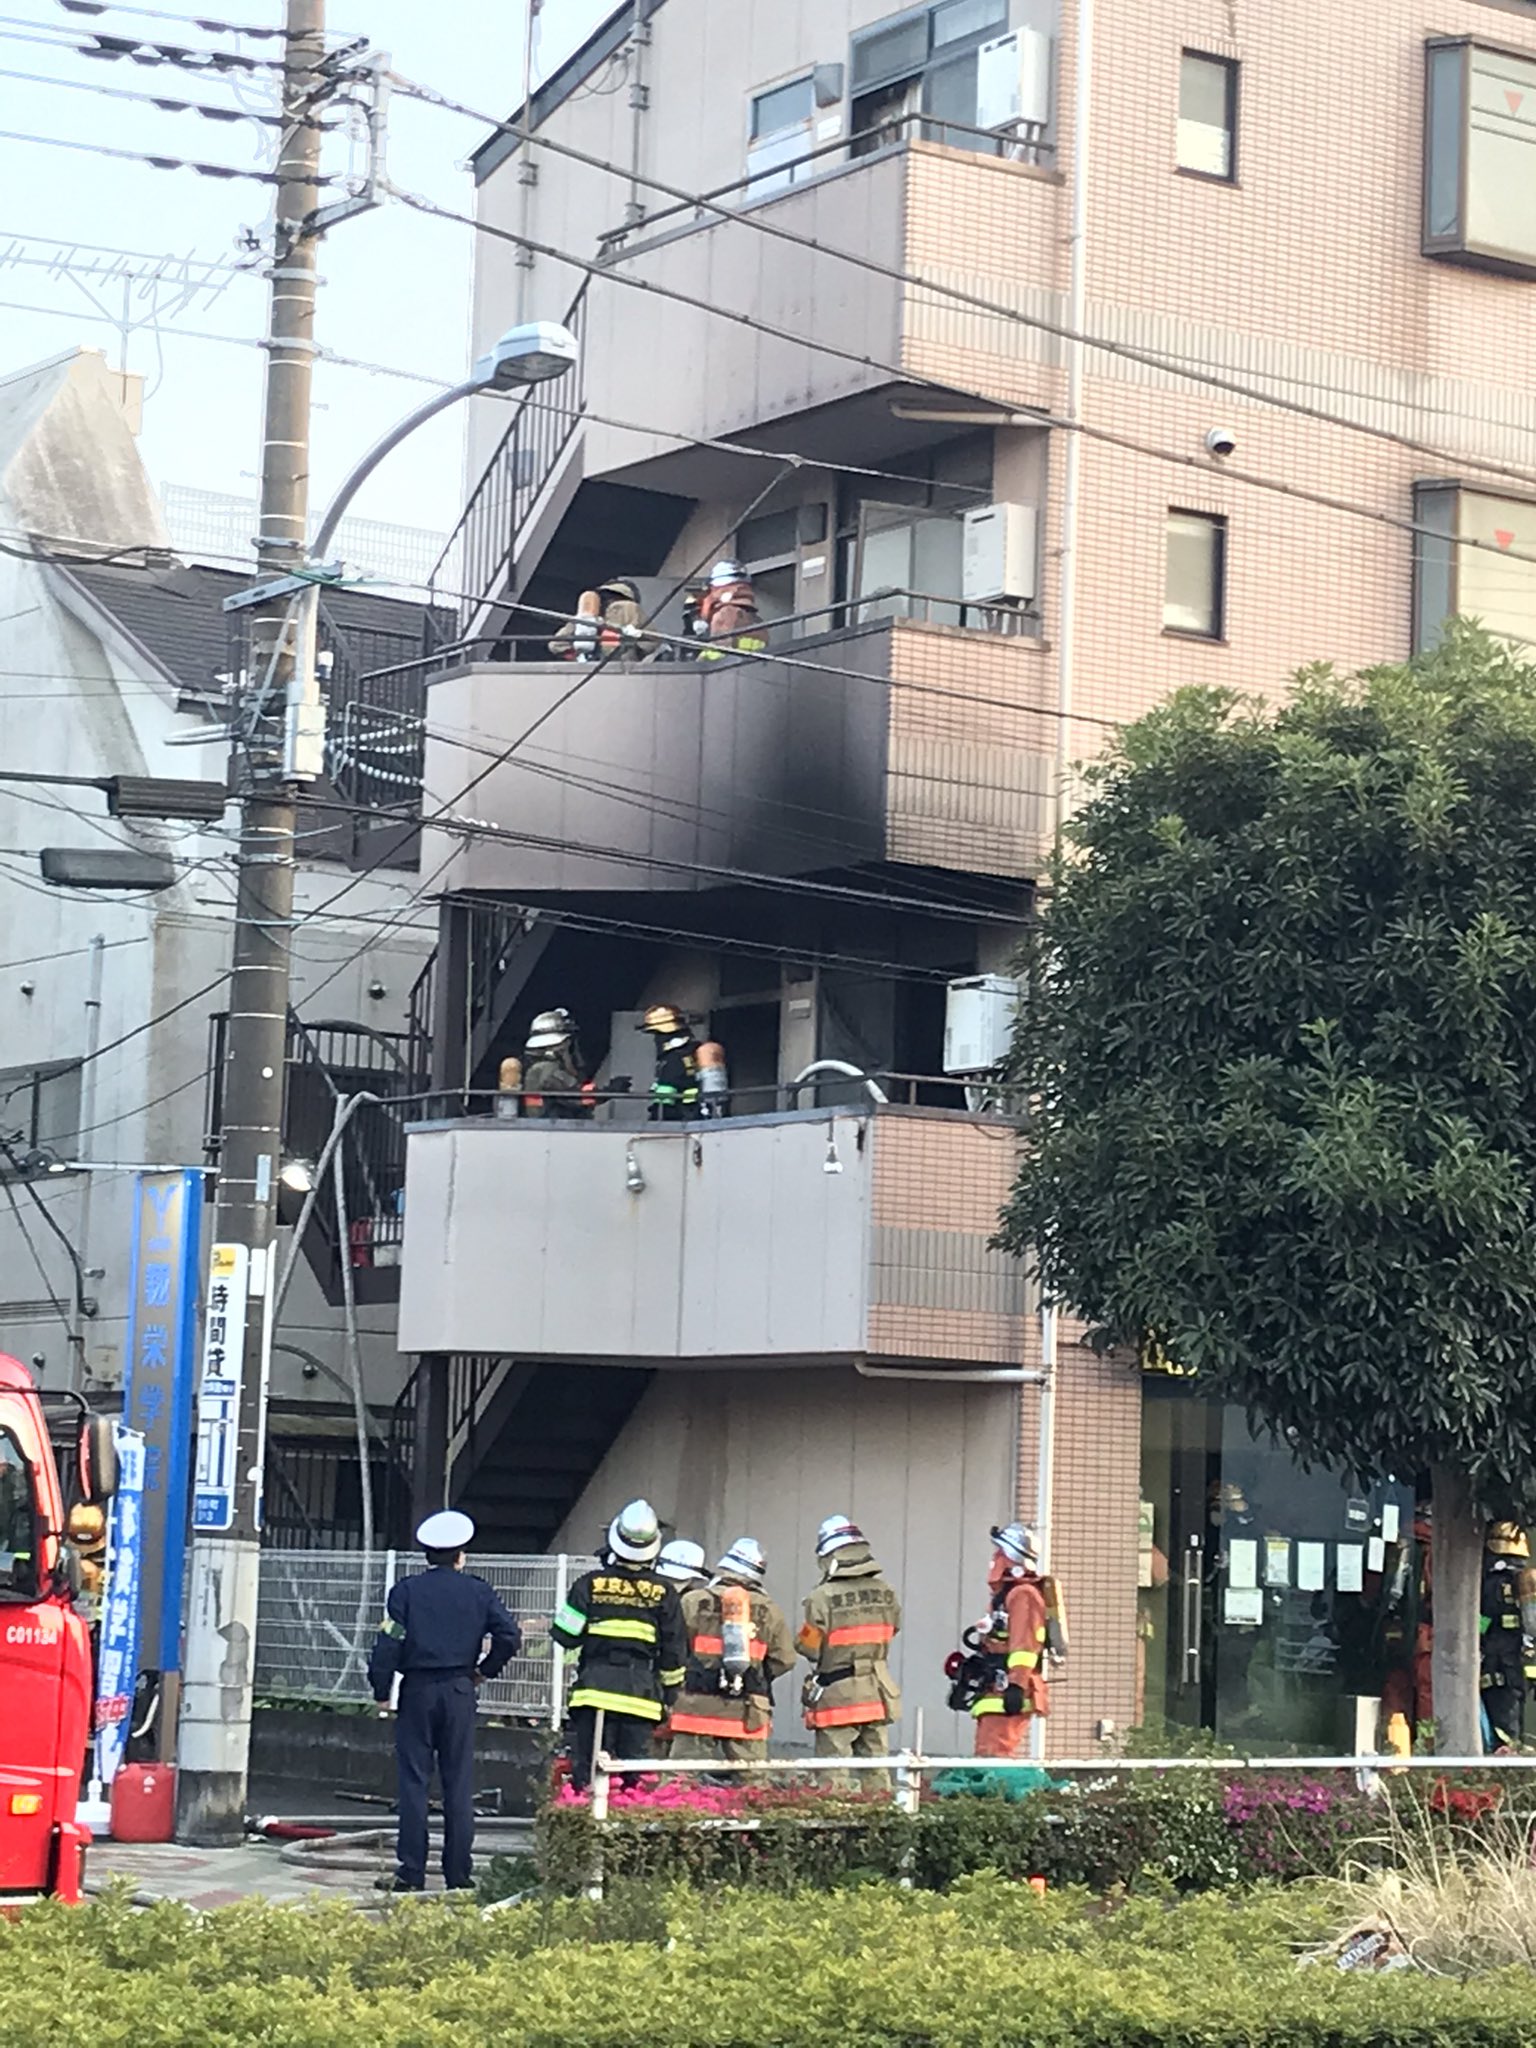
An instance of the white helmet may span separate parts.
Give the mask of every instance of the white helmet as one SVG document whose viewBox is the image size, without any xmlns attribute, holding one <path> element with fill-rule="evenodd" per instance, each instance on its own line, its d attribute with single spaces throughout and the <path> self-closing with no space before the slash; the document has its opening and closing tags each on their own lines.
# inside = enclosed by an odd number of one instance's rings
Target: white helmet
<svg viewBox="0 0 1536 2048">
<path fill-rule="evenodd" d="M 766 1569 L 766 1557 L 760 1544 L 749 1535 L 737 1539 L 716 1563 L 715 1574 L 746 1580 L 752 1586 L 761 1587 Z"/>
<path fill-rule="evenodd" d="M 533 1051 L 551 1049 L 571 1042 L 575 1035 L 575 1022 L 568 1010 L 557 1008 L 540 1013 L 533 1019 L 526 1042 L 526 1050 Z"/>
<path fill-rule="evenodd" d="M 991 1534 L 995 1548 L 1016 1565 L 1032 1568 L 1039 1563 L 1038 1545 L 1035 1531 L 1027 1525 L 1017 1522 L 993 1528 Z"/>
<path fill-rule="evenodd" d="M 645 1499 L 637 1499 L 626 1505 L 610 1523 L 607 1535 L 607 1548 L 611 1555 L 622 1561 L 635 1564 L 650 1564 L 657 1558 L 661 1545 L 659 1522 L 654 1508 Z"/>
<path fill-rule="evenodd" d="M 843 1515 L 834 1515 L 826 1518 L 818 1529 L 816 1544 L 816 1554 L 818 1558 L 824 1558 L 843 1548 L 866 1540 L 862 1531 L 851 1519 Z"/>
<path fill-rule="evenodd" d="M 706 1556 L 702 1546 L 692 1541 L 677 1539 L 667 1543 L 660 1552 L 657 1562 L 658 1574 L 681 1585 L 686 1585 L 702 1580 L 706 1575 Z"/>
<path fill-rule="evenodd" d="M 710 571 L 710 585 L 718 588 L 744 579 L 744 572 L 740 563 L 730 558 L 722 558 L 714 563 Z"/>
</svg>

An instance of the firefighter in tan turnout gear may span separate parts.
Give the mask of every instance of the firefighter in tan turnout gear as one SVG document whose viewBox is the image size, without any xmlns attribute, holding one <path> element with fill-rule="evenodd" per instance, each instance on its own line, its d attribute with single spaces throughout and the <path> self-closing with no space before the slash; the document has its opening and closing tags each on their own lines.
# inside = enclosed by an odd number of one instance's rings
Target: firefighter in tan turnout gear
<svg viewBox="0 0 1536 2048">
<path fill-rule="evenodd" d="M 900 1602 L 881 1572 L 861 1529 L 845 1516 L 828 1516 L 818 1531 L 816 1552 L 823 1574 L 821 1584 L 807 1597 L 796 1645 L 812 1666 L 804 1691 L 804 1722 L 814 1733 L 817 1756 L 883 1756 L 889 1752 L 889 1725 L 900 1716 L 900 1694 L 889 1669 L 888 1653 L 901 1624 Z"/>
<path fill-rule="evenodd" d="M 750 1761 L 764 1757 L 772 1724 L 774 1684 L 795 1666 L 795 1646 L 783 1611 L 762 1589 L 767 1560 L 754 1538 L 741 1537 L 721 1556 L 707 1590 L 684 1597 L 690 1642 L 685 1686 L 671 1713 L 672 1755 L 681 1758 L 712 1757 L 727 1761 Z"/>
<path fill-rule="evenodd" d="M 705 1551 L 701 1545 L 686 1539 L 674 1539 L 663 1546 L 657 1560 L 656 1571 L 659 1576 L 670 1581 L 678 1591 L 686 1640 L 692 1642 L 699 1603 L 709 1586 Z M 664 1760 L 673 1754 L 673 1730 L 670 1716 L 660 1724 L 656 1732 L 655 1747 L 657 1758 Z"/>
</svg>

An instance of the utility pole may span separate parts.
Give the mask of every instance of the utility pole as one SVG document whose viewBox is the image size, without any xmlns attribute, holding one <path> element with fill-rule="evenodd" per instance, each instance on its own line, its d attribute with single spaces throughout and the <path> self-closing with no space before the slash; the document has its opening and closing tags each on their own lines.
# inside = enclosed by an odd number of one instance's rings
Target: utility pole
<svg viewBox="0 0 1536 2048">
<path fill-rule="evenodd" d="M 181 1697 L 177 1838 L 203 1847 L 235 1844 L 242 1838 L 249 1759 L 276 1198 L 281 1145 L 294 871 L 295 785 L 287 705 L 296 665 L 298 608 L 290 586 L 255 607 L 244 701 L 236 708 L 234 770 L 242 814 L 224 1088 L 224 1111 L 202 1363 L 184 1683 Z M 320 156 L 319 95 L 325 81 L 324 0 L 285 0 L 283 108 L 271 285 L 258 560 L 263 582 L 289 577 L 305 565 Z"/>
</svg>

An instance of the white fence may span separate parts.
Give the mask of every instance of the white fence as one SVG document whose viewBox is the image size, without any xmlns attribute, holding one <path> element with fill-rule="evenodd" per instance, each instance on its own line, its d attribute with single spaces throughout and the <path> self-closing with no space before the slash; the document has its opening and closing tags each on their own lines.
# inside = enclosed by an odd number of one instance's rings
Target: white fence
<svg viewBox="0 0 1536 2048">
<path fill-rule="evenodd" d="M 393 1581 L 422 1568 L 417 1552 L 268 1549 L 262 1553 L 255 1678 L 257 1697 L 339 1703 L 368 1701 L 367 1662 Z M 497 1679 L 480 1687 L 480 1713 L 535 1720 L 559 1726 L 564 1714 L 567 1663 L 548 1630 L 569 1584 L 595 1561 L 586 1556 L 471 1556 L 468 1568 L 491 1583 L 523 1630 L 523 1650 Z"/>
</svg>

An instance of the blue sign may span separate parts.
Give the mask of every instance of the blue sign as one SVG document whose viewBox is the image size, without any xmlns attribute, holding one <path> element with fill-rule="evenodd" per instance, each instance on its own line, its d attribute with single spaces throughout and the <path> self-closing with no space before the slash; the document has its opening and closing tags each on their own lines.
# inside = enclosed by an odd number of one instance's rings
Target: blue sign
<svg viewBox="0 0 1536 2048">
<path fill-rule="evenodd" d="M 95 1777 L 103 1787 L 109 1787 L 125 1752 L 138 1665 L 140 1605 L 143 1582 L 145 1440 L 138 1431 L 115 1427 L 119 1464 L 119 1487 L 112 1504 L 99 1648 L 95 1713 Z"/>
<path fill-rule="evenodd" d="M 143 1435 L 144 1455 L 139 1647 L 144 1666 L 166 1672 L 179 1671 L 195 1370 L 202 1201 L 202 1176 L 186 1170 L 137 1174 L 123 1396 L 123 1424 Z"/>
</svg>

